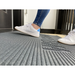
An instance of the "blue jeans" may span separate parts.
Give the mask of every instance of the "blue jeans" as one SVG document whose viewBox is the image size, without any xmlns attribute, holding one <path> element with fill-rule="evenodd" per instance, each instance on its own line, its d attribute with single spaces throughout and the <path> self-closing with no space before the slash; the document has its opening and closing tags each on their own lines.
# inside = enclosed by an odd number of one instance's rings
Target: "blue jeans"
<svg viewBox="0 0 75 75">
<path fill-rule="evenodd" d="M 39 9 L 37 13 L 36 17 L 33 23 L 39 26 L 40 28 L 44 20 L 48 13 L 49 13 L 50 9 L 43 10 Z"/>
</svg>

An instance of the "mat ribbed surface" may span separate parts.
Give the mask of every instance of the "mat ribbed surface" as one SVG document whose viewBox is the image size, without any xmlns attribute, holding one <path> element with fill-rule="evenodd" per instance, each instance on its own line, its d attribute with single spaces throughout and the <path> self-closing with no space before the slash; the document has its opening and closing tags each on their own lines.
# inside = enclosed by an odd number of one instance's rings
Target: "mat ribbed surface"
<svg viewBox="0 0 75 75">
<path fill-rule="evenodd" d="M 75 65 L 75 58 L 71 52 L 64 47 L 59 43 L 52 38 L 51 36 L 47 35 L 40 34 L 42 35 L 38 38 L 37 38 L 30 36 L 19 33 L 21 32 L 15 31 L 13 31 L 11 32 L 0 33 L 0 65 L 16 65 L 14 66 L 19 65 L 33 65 L 31 66 L 36 65 Z"/>
</svg>

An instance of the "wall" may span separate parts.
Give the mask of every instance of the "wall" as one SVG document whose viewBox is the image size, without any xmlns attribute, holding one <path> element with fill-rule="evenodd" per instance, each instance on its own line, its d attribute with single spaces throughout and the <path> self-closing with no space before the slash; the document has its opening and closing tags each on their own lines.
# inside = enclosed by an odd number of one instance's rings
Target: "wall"
<svg viewBox="0 0 75 75">
<path fill-rule="evenodd" d="M 56 21 L 56 14 L 57 10 L 55 9 L 56 10 L 53 9 L 52 11 L 52 8 L 46 17 L 41 27 L 43 29 L 55 29 Z M 37 13 L 37 9 L 27 9 L 27 12 L 25 8 L 24 13 L 24 24 L 28 23 L 32 23 L 33 22 L 35 18 Z"/>
</svg>

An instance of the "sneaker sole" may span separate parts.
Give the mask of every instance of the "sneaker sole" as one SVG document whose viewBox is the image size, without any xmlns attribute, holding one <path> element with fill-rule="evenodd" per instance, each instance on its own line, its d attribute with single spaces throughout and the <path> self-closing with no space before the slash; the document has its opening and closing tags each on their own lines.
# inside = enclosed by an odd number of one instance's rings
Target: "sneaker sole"
<svg viewBox="0 0 75 75">
<path fill-rule="evenodd" d="M 31 36 L 39 38 L 37 37 L 39 36 L 35 36 L 27 33 L 21 31 L 16 28 L 15 29 L 25 34 L 27 34 Z"/>
<path fill-rule="evenodd" d="M 67 45 L 75 45 L 75 44 L 69 44 L 63 43 L 59 41 L 57 42 Z"/>
</svg>

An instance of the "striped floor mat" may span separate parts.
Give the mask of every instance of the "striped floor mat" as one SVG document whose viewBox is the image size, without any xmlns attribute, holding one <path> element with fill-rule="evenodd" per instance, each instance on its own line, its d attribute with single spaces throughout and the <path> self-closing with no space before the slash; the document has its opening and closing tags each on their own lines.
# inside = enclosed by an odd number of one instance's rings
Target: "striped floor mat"
<svg viewBox="0 0 75 75">
<path fill-rule="evenodd" d="M 52 64 L 52 66 L 56 65 L 57 66 L 62 65 L 66 66 L 67 65 L 75 65 L 75 58 L 71 51 L 65 47 L 63 46 L 55 40 L 49 35 L 47 35 L 41 34 L 39 38 L 37 38 L 27 35 L 21 33 L 17 31 L 10 31 L 12 32 L 8 32 L 0 33 L 0 65 L 10 65 L 8 66 L 15 65 L 13 66 L 20 65 L 25 65 L 23 66 L 30 65 L 30 66 L 33 65 L 31 66 L 36 65 L 34 66 L 40 65 L 38 66 L 46 65 L 51 66 Z"/>
</svg>

